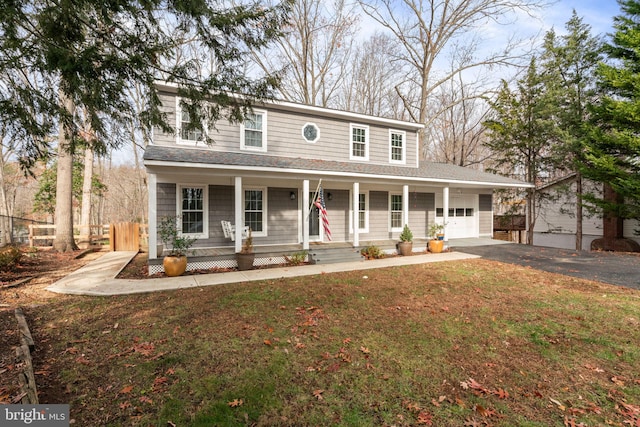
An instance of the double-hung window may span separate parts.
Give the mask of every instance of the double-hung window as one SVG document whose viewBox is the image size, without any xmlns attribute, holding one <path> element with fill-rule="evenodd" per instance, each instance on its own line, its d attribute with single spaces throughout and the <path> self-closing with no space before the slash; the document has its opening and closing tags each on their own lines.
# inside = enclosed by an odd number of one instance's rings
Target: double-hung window
<svg viewBox="0 0 640 427">
<path fill-rule="evenodd" d="M 405 158 L 405 154 L 406 150 L 405 143 L 406 133 L 402 131 L 390 130 L 389 133 L 389 138 L 390 144 L 389 148 L 390 152 L 389 153 L 390 157 L 389 159 L 391 163 L 396 163 L 403 164 L 406 162 Z"/>
<path fill-rule="evenodd" d="M 390 227 L 392 231 L 400 231 L 403 226 L 403 209 L 402 194 L 390 194 Z"/>
<path fill-rule="evenodd" d="M 351 138 L 350 145 L 350 160 L 369 160 L 369 127 L 367 126 L 351 124 L 350 129 Z"/>
<path fill-rule="evenodd" d="M 251 229 L 252 235 L 266 236 L 266 190 L 261 188 L 259 189 L 253 188 L 244 190 L 244 225 L 249 227 Z"/>
<path fill-rule="evenodd" d="M 368 193 L 360 193 L 358 199 L 358 230 L 361 232 L 368 232 Z"/>
<path fill-rule="evenodd" d="M 205 143 L 205 136 L 202 130 L 207 128 L 204 122 L 202 123 L 201 128 L 189 128 L 193 122 L 193 120 L 189 112 L 181 104 L 181 99 L 176 97 L 176 111 L 177 143 L 185 145 L 199 145 Z"/>
<path fill-rule="evenodd" d="M 208 209 L 207 202 L 207 185 L 178 185 L 178 210 L 180 218 L 180 231 L 182 235 L 193 237 L 202 238 L 208 237 L 208 228 L 207 213 Z"/>
<path fill-rule="evenodd" d="M 263 151 L 267 151 L 267 115 L 266 111 L 260 111 L 254 110 L 253 112 L 247 115 L 244 122 L 241 127 L 241 148 L 246 150 Z"/>
</svg>

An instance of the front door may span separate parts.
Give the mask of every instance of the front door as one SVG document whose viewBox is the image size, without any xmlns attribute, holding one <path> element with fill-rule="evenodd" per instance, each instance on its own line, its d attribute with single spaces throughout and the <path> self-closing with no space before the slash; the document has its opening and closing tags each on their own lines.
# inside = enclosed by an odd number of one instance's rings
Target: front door
<svg viewBox="0 0 640 427">
<path fill-rule="evenodd" d="M 313 198 L 315 193 L 310 193 L 309 198 L 311 202 L 311 207 L 309 217 L 309 241 L 320 241 L 320 212 L 318 208 L 315 204 Z"/>
</svg>

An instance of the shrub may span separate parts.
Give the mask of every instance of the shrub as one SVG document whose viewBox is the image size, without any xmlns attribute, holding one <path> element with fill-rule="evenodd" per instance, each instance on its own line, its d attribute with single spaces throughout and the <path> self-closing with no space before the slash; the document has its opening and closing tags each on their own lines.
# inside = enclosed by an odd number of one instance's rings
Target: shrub
<svg viewBox="0 0 640 427">
<path fill-rule="evenodd" d="M 15 246 L 9 245 L 0 249 L 0 271 L 10 271 L 14 269 L 19 261 L 22 255 L 21 251 Z"/>
<path fill-rule="evenodd" d="M 405 224 L 403 228 L 402 232 L 399 237 L 401 242 L 412 242 L 413 238 L 413 236 L 412 232 L 407 224 Z"/>
<path fill-rule="evenodd" d="M 307 251 L 302 251 L 300 252 L 294 253 L 294 254 L 289 257 L 290 256 L 284 256 L 286 260 L 288 265 L 295 266 L 296 266 L 300 265 L 304 263 L 307 257 L 308 253 Z"/>
<path fill-rule="evenodd" d="M 384 257 L 384 253 L 383 252 L 379 247 L 374 245 L 371 245 L 361 249 L 361 255 L 362 255 L 367 259 L 378 259 Z"/>
</svg>

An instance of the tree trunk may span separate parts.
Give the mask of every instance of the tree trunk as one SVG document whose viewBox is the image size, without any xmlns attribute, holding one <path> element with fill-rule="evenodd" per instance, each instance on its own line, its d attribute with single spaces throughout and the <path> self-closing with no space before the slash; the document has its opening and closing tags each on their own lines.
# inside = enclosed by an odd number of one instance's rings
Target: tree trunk
<svg viewBox="0 0 640 427">
<path fill-rule="evenodd" d="M 616 251 L 616 240 L 623 238 L 623 219 L 610 210 L 604 213 L 603 220 L 603 249 L 609 251 Z M 607 202 L 619 204 L 622 203 L 622 199 L 613 189 L 610 185 L 604 183 L 604 198 Z"/>
<path fill-rule="evenodd" d="M 582 250 L 583 240 L 583 209 L 582 202 L 583 190 L 582 175 L 578 172 L 576 175 L 576 234 L 575 247 L 578 251 Z"/>
<path fill-rule="evenodd" d="M 80 224 L 80 234 L 87 239 L 86 245 L 90 247 L 91 241 L 91 230 L 90 226 L 91 222 L 91 196 L 93 173 L 93 166 L 94 154 L 91 148 L 88 146 L 85 150 L 83 183 L 81 215 Z"/>
<path fill-rule="evenodd" d="M 73 234 L 73 201 L 72 197 L 73 159 L 73 155 L 71 152 L 71 140 L 73 133 L 68 123 L 63 119 L 61 119 L 59 128 L 56 194 L 55 222 L 56 226 L 56 235 L 53 244 L 54 251 L 63 252 L 77 250 Z M 75 107 L 73 101 L 60 89 L 59 95 L 61 104 L 68 113 L 72 114 Z"/>
</svg>

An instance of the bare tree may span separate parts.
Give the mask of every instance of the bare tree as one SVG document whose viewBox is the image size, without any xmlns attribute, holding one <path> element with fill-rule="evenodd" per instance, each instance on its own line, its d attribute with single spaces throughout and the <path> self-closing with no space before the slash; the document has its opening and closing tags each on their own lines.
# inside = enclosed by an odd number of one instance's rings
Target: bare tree
<svg viewBox="0 0 640 427">
<path fill-rule="evenodd" d="M 262 54 L 254 52 L 253 57 L 255 64 L 267 73 L 284 69 L 284 73 L 280 89 L 282 96 L 288 100 L 326 107 L 331 106 L 334 99 L 339 93 L 350 68 L 353 41 L 357 31 L 358 18 L 354 10 L 356 5 L 345 0 L 324 1 L 312 0 L 299 0 L 294 3 L 289 22 L 289 27 L 284 29 L 287 34 L 276 42 L 274 48 Z"/>
<path fill-rule="evenodd" d="M 397 43 L 393 63 L 404 70 L 406 74 L 403 80 L 396 83 L 394 88 L 404 105 L 412 120 L 430 126 L 451 104 L 438 106 L 435 110 L 433 102 L 438 89 L 455 77 L 463 73 L 468 74 L 484 67 L 496 67 L 502 65 L 511 65 L 520 56 L 517 41 L 507 41 L 500 51 L 479 56 L 480 39 L 476 32 L 483 26 L 494 23 L 501 24 L 512 18 L 516 12 L 528 13 L 545 4 L 543 0 L 364 0 L 358 0 L 364 12 L 394 36 Z M 443 70 L 439 66 L 446 55 L 456 51 L 456 47 L 462 51 L 456 66 Z M 453 103 L 460 103 L 463 99 L 454 99 Z"/>
</svg>

